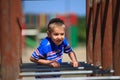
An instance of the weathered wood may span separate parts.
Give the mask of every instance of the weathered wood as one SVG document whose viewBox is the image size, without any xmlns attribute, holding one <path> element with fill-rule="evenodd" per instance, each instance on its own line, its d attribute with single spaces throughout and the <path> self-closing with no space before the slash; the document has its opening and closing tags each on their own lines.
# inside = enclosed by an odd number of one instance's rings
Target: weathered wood
<svg viewBox="0 0 120 80">
<path fill-rule="evenodd" d="M 119 30 L 120 22 L 120 1 L 118 0 L 86 0 L 86 12 L 87 32 L 87 45 L 86 43 L 87 50 L 86 48 L 87 56 L 87 62 L 89 63 L 93 63 L 95 65 L 103 65 L 101 66 L 105 69 L 115 69 L 115 74 L 113 75 L 120 75 L 120 62 L 119 58 L 120 54 L 120 28 Z"/>
<path fill-rule="evenodd" d="M 113 51 L 112 45 L 113 47 L 112 42 L 112 0 L 103 0 L 102 3 L 102 26 L 101 24 L 102 28 L 101 32 L 102 36 L 102 46 L 101 44 L 102 50 L 102 65 L 104 69 L 112 69 L 113 67 L 113 59 L 112 55 L 113 57 L 112 53 L 113 55 L 112 51 L 113 53 L 112 49 Z"/>
<path fill-rule="evenodd" d="M 87 4 L 86 9 L 86 15 L 87 17 L 86 18 L 87 22 L 86 20 L 87 24 L 86 30 L 87 28 L 86 32 L 87 30 L 87 35 L 86 39 L 87 37 L 86 42 L 86 48 L 87 52 L 86 50 L 87 57 L 86 55 L 87 59 L 88 64 L 89 63 L 93 63 L 93 0 L 86 0 L 86 6 Z"/>
<path fill-rule="evenodd" d="M 115 72 L 114 76 L 115 75 L 120 75 L 120 0 L 114 0 L 113 3 L 113 65 Z"/>
<path fill-rule="evenodd" d="M 101 1 L 97 2 L 99 1 L 94 1 L 94 8 L 93 6 L 94 11 L 93 9 L 94 14 L 93 19 L 94 17 L 93 28 L 93 58 L 94 62 L 93 60 L 94 65 L 101 65 L 102 61 L 101 63 Z"/>
<path fill-rule="evenodd" d="M 17 22 L 17 17 L 20 21 L 21 19 L 21 4 L 20 0 L 0 0 L 0 11 L 1 9 L 0 14 L 1 17 L 0 22 L 0 79 L 3 80 L 16 80 L 18 78 L 19 70 L 20 57 L 21 49 L 21 31 L 19 26 Z"/>
</svg>

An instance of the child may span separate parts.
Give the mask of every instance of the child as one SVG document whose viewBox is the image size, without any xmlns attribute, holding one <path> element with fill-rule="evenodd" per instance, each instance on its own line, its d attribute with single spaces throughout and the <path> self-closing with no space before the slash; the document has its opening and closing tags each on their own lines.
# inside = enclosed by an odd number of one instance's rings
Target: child
<svg viewBox="0 0 120 80">
<path fill-rule="evenodd" d="M 58 18 L 53 18 L 53 20 L 52 18 L 48 24 L 47 30 L 47 34 L 48 36 L 42 40 L 38 48 L 33 52 L 31 57 L 30 58 L 31 61 L 36 63 L 41 64 L 48 65 L 56 68 L 60 67 L 60 65 L 62 62 L 62 57 L 63 53 L 67 53 L 72 61 L 72 66 L 74 67 L 78 67 L 78 62 L 76 58 L 75 54 L 69 44 L 65 37 L 65 26 L 64 21 Z"/>
</svg>

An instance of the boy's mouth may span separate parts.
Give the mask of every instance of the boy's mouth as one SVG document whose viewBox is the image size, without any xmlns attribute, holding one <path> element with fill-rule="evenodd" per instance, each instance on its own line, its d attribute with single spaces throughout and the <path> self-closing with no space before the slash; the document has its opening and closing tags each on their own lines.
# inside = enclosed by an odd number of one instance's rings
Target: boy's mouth
<svg viewBox="0 0 120 80">
<path fill-rule="evenodd" d="M 63 40 L 56 40 L 56 43 L 60 44 L 62 41 Z"/>
<path fill-rule="evenodd" d="M 62 42 L 62 40 L 57 40 L 57 42 Z"/>
</svg>

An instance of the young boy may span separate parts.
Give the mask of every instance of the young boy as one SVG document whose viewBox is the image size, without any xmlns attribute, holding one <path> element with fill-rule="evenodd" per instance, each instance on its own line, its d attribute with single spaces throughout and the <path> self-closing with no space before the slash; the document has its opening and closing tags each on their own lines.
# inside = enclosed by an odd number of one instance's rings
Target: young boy
<svg viewBox="0 0 120 80">
<path fill-rule="evenodd" d="M 65 37 L 65 26 L 64 21 L 58 18 L 53 18 L 53 20 L 52 18 L 48 24 L 47 33 L 48 36 L 42 40 L 38 48 L 33 52 L 31 57 L 30 58 L 31 61 L 39 64 L 43 64 L 51 66 L 56 68 L 60 67 L 60 65 L 62 62 L 62 57 L 63 53 L 67 53 L 69 56 L 72 62 L 72 66 L 74 67 L 78 67 L 78 62 L 75 55 L 74 51 L 73 51 Z"/>
</svg>

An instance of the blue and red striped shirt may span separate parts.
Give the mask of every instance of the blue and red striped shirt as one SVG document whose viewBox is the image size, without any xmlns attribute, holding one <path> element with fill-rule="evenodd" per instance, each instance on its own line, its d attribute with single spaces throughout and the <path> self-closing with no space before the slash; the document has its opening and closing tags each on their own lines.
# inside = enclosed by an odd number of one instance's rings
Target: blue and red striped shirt
<svg viewBox="0 0 120 80">
<path fill-rule="evenodd" d="M 65 37 L 63 41 L 60 45 L 55 45 L 52 40 L 48 37 L 47 37 L 43 39 L 37 49 L 32 53 L 32 57 L 37 60 L 39 59 L 54 60 L 55 60 L 59 63 L 63 62 L 62 61 L 62 57 L 63 53 L 69 53 L 73 50 L 72 49 L 69 44 L 67 40 L 66 39 Z"/>
</svg>

